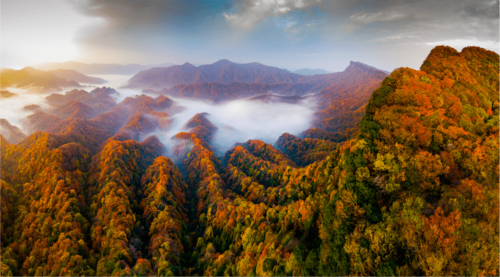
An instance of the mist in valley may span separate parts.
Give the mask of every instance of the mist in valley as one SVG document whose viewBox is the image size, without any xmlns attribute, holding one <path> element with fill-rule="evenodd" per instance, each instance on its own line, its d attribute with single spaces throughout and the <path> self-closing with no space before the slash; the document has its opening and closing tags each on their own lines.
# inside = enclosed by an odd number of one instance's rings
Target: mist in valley
<svg viewBox="0 0 500 277">
<path fill-rule="evenodd" d="M 190 130 L 185 128 L 186 123 L 194 116 L 199 113 L 207 113 L 206 117 L 218 128 L 212 142 L 220 156 L 237 142 L 245 142 L 251 139 L 261 140 L 272 145 L 283 133 L 287 132 L 295 135 L 309 128 L 315 111 L 315 100 L 310 98 L 294 103 L 268 103 L 260 101 L 243 99 L 216 104 L 167 96 L 175 102 L 177 113 L 166 109 L 170 114 L 172 121 L 170 128 L 166 131 L 156 131 L 141 134 L 140 141 L 152 135 L 156 135 L 164 145 L 170 157 L 171 151 L 178 142 L 171 138 L 180 132 L 189 132 Z M 34 104 L 38 105 L 45 112 L 50 113 L 53 108 L 45 99 L 50 93 L 36 93 L 30 90 L 11 88 L 6 89 L 18 95 L 8 98 L 3 98 L 0 102 L 0 116 L 19 128 L 27 135 L 31 134 L 23 124 L 23 119 L 36 112 L 33 110 L 27 110 L 23 107 Z M 119 94 L 110 94 L 118 104 L 128 97 L 133 97 L 143 94 L 153 98 L 159 97 L 157 95 L 143 92 L 138 89 L 126 89 L 122 87 L 131 76 L 123 75 L 93 75 L 109 82 L 103 86 L 115 88 Z M 89 92 L 98 87 L 103 87 L 87 84 L 82 89 Z M 55 93 L 63 94 L 70 89 L 64 89 L 64 91 Z"/>
<path fill-rule="evenodd" d="M 32 114 L 36 111 L 24 108 L 29 105 L 37 105 L 44 110 L 50 109 L 50 107 L 45 98 L 49 94 L 41 94 L 33 91 L 33 90 L 9 87 L 10 88 L 1 88 L 17 95 L 7 98 L 2 98 L 0 102 L 0 118 L 6 119 L 11 124 L 19 128 L 26 133 L 26 130 L 23 130 L 22 121 L 23 118 Z"/>
<path fill-rule="evenodd" d="M 189 132 L 189 129 L 185 129 L 185 124 L 194 116 L 199 113 L 207 113 L 206 117 L 219 129 L 215 133 L 213 143 L 219 153 L 225 152 L 236 143 L 241 142 L 245 142 L 251 139 L 257 139 L 272 144 L 277 140 L 279 136 L 286 132 L 293 134 L 297 134 L 309 128 L 314 112 L 314 107 L 315 103 L 311 100 L 302 102 L 298 104 L 278 103 L 263 103 L 256 101 L 239 100 L 218 104 L 211 104 L 199 101 L 195 101 L 176 98 L 171 98 L 178 106 L 182 107 L 182 111 L 171 116 L 173 121 L 169 131 L 165 132 L 158 132 L 152 133 L 159 138 L 169 151 L 175 146 L 176 141 L 172 140 L 173 136 L 180 132 Z"/>
</svg>

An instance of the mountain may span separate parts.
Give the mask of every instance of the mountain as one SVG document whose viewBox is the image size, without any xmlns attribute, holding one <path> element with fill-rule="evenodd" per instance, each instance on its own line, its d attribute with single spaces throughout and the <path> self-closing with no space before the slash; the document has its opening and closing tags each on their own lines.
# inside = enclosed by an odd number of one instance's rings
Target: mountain
<svg viewBox="0 0 500 277">
<path fill-rule="evenodd" d="M 263 95 L 257 95 L 246 100 L 249 101 L 257 101 L 265 103 L 281 103 L 296 104 L 306 99 L 307 97 L 300 96 L 298 95 L 294 95 L 290 96 L 286 95 L 266 94 L 261 94 Z"/>
<path fill-rule="evenodd" d="M 197 137 L 202 140 L 208 145 L 212 145 L 213 136 L 218 129 L 215 125 L 213 125 L 207 117 L 208 113 L 199 113 L 194 116 L 185 124 L 184 128 L 189 130 L 190 133 L 196 134 Z"/>
<path fill-rule="evenodd" d="M 112 74 L 123 75 L 132 75 L 144 70 L 159 66 L 167 67 L 174 65 L 171 63 L 167 63 L 159 65 L 149 65 L 129 64 L 125 65 L 115 64 L 89 64 L 71 61 L 59 63 L 58 62 L 52 63 L 44 63 L 33 66 L 38 69 L 45 70 L 73 70 L 84 74 L 95 75 L 108 75 Z"/>
<path fill-rule="evenodd" d="M 55 114 L 60 107 L 60 105 L 70 101 L 76 100 L 87 106 L 92 109 L 98 114 L 105 112 L 114 107 L 116 103 L 112 96 L 118 95 L 117 91 L 111 88 L 104 87 L 100 88 L 97 88 L 91 91 L 90 93 L 84 90 L 80 90 L 76 89 L 70 91 L 66 91 L 65 94 L 51 94 L 45 98 L 49 104 L 55 106 Z"/>
<path fill-rule="evenodd" d="M 282 88 L 284 86 L 282 85 L 256 84 L 236 83 L 223 84 L 210 82 L 212 83 L 187 84 L 177 85 L 170 89 L 162 89 L 161 91 L 147 90 L 147 91 L 159 94 L 188 99 L 199 100 L 203 100 L 208 102 L 217 103 L 251 97 L 258 94 L 262 94 L 273 90 Z"/>
<path fill-rule="evenodd" d="M 17 144 L 9 144 L 1 134 L 1 275 L 142 276 L 148 275 L 261 276 L 407 276 L 498 275 L 499 231 L 499 55 L 478 47 L 466 47 L 460 52 L 450 47 L 438 46 L 431 51 L 419 69 L 399 68 L 383 79 L 371 93 L 356 134 L 342 142 L 334 143 L 329 140 L 331 132 L 315 128 L 302 134 L 319 138 L 303 138 L 284 133 L 274 145 L 257 140 L 237 143 L 221 156 L 217 155 L 207 141 L 217 130 L 205 113 L 196 114 L 185 126 L 186 130 L 173 136 L 170 159 L 158 137 L 151 136 L 140 142 L 122 129 L 123 125 L 143 120 L 131 112 L 150 111 L 175 106 L 167 97 L 132 97 L 92 119 L 67 119 L 55 124 L 40 111 L 32 117 L 53 126 L 50 130 L 33 133 Z M 378 71 L 353 63 L 351 70 L 366 77 L 378 78 Z M 341 84 L 338 74 L 330 76 L 330 85 Z M 332 96 L 332 88 L 318 95 Z M 364 95 L 361 88 L 355 95 Z"/>
<path fill-rule="evenodd" d="M 296 74 L 274 67 L 267 66 L 257 63 L 239 64 L 231 62 L 227 60 L 221 60 L 212 64 L 196 67 L 188 63 L 181 65 L 173 66 L 165 68 L 154 68 L 140 72 L 131 78 L 126 87 L 131 88 L 151 88 L 155 89 L 162 88 L 170 88 L 179 84 L 188 84 L 211 83 L 228 84 L 234 82 L 247 84 L 251 83 L 270 84 L 296 83 L 305 77 L 304 76 Z"/>
<path fill-rule="evenodd" d="M 342 141 L 348 139 L 360 129 L 359 123 L 372 93 L 380 84 L 387 75 L 384 71 L 375 68 L 359 62 L 352 61 L 348 67 L 342 72 L 310 76 L 303 76 L 298 83 L 265 84 L 257 83 L 248 84 L 235 82 L 224 84 L 215 82 L 194 84 L 179 84 L 170 89 L 166 88 L 159 90 L 148 89 L 144 90 L 146 92 L 186 99 L 201 100 L 212 103 L 218 103 L 240 99 L 246 99 L 270 103 L 298 103 L 306 98 L 317 102 L 316 112 L 311 127 L 318 128 L 331 133 L 329 137 L 334 141 Z M 223 60 L 220 65 L 231 63 Z"/>
<path fill-rule="evenodd" d="M 74 70 L 66 69 L 58 69 L 54 70 L 50 70 L 46 71 L 49 72 L 54 73 L 57 77 L 66 79 L 66 80 L 70 81 L 74 81 L 79 83 L 98 84 L 103 84 L 107 83 L 107 81 L 103 79 L 100 78 L 87 76 Z"/>
<path fill-rule="evenodd" d="M 71 100 L 67 102 L 58 106 L 54 111 L 55 115 L 56 115 L 64 119 L 74 119 L 78 118 L 83 119 L 90 119 L 97 115 L 97 114 L 93 109 L 81 102 L 76 100 Z"/>
<path fill-rule="evenodd" d="M 178 109 L 176 109 L 174 101 L 165 96 L 161 95 L 155 98 L 152 98 L 143 94 L 138 96 L 125 98 L 122 102 L 119 103 L 119 106 L 127 109 L 133 114 L 140 112 L 144 113 L 148 113 L 154 111 L 159 111 L 169 109 L 174 111 Z"/>
<path fill-rule="evenodd" d="M 129 135 L 136 140 L 140 140 L 140 138 L 152 132 L 157 129 L 161 131 L 168 131 L 172 122 L 169 114 L 162 112 L 151 111 L 150 113 L 146 114 L 139 112 L 129 118 L 122 128 L 121 130 Z"/>
<path fill-rule="evenodd" d="M 297 70 L 292 73 L 294 73 L 302 75 L 309 76 L 319 74 L 328 74 L 332 72 L 330 72 L 319 68 L 315 69 L 303 68 L 304 69 Z"/>
<path fill-rule="evenodd" d="M 26 111 L 32 111 L 41 110 L 41 107 L 39 105 L 33 104 L 29 104 L 31 105 L 27 105 L 23 107 L 23 110 Z"/>
<path fill-rule="evenodd" d="M 33 69 L 35 68 L 27 67 L 20 70 L 8 69 L 1 69 L 0 80 L 0 84 L 2 88 L 6 88 L 14 86 L 20 88 L 33 88 L 40 89 L 41 92 L 56 91 L 60 91 L 64 87 L 81 87 L 80 84 L 74 81 L 69 81 L 63 78 L 57 77 L 54 73 Z"/>
<path fill-rule="evenodd" d="M 18 143 L 23 140 L 26 136 L 18 127 L 12 125 L 5 119 L 0 119 L 0 134 L 10 143 Z"/>
<path fill-rule="evenodd" d="M 51 94 L 45 98 L 49 104 L 54 105 L 58 105 L 62 104 L 71 100 L 86 100 L 92 98 L 90 94 L 87 92 L 88 91 L 75 89 L 70 91 L 66 91 L 65 94 Z"/>
<path fill-rule="evenodd" d="M 391 72 L 385 70 L 379 69 L 375 67 L 365 64 L 361 62 L 355 62 L 361 64 L 370 68 L 381 71 L 389 75 Z"/>
<path fill-rule="evenodd" d="M 297 165 L 302 166 L 306 166 L 316 161 L 323 160 L 336 150 L 339 145 L 330 141 L 313 138 L 303 138 L 305 139 L 298 138 L 291 134 L 285 133 L 279 137 L 274 146 L 275 148 L 280 150 L 294 161 Z"/>
<path fill-rule="evenodd" d="M 263 94 L 273 95 L 284 99 L 287 97 L 291 99 L 297 96 L 313 95 L 317 95 L 321 103 L 319 107 L 320 110 L 327 108 L 331 104 L 336 104 L 340 101 L 358 101 L 362 104 L 356 106 L 359 107 L 367 103 L 370 94 L 386 75 L 384 72 L 369 66 L 356 62 L 351 62 L 351 64 L 342 72 L 312 76 L 310 77 L 302 76 L 299 83 L 282 83 L 274 84 L 252 83 L 232 82 L 227 84 L 214 82 L 191 84 L 180 84 L 176 85 L 172 88 L 165 88 L 161 90 L 148 89 L 142 90 L 145 92 L 196 100 L 203 100 L 214 103 L 256 97 L 264 98 Z"/>
<path fill-rule="evenodd" d="M 28 116 L 23 119 L 23 129 L 29 133 L 33 133 L 37 131 L 46 131 L 57 126 L 64 120 L 55 115 L 49 114 L 41 110 L 37 110 L 34 114 Z"/>
<path fill-rule="evenodd" d="M 324 79 L 320 85 L 325 87 L 317 94 L 319 101 L 319 110 L 316 114 L 316 118 L 312 126 L 321 128 L 327 131 L 336 132 L 342 134 L 347 138 L 353 133 L 360 129 L 358 123 L 363 116 L 366 105 L 371 96 L 373 91 L 377 88 L 387 75 L 382 71 L 358 62 L 351 62 L 344 72 L 322 75 Z"/>
<path fill-rule="evenodd" d="M 17 94 L 10 92 L 7 90 L 0 90 L 0 98 L 9 98 L 17 95 Z"/>
</svg>

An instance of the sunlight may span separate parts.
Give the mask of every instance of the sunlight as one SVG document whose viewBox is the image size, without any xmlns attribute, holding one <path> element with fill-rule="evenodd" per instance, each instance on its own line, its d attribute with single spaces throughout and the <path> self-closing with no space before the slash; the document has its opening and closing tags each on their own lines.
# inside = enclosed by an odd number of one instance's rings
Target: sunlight
<svg viewBox="0 0 500 277">
<path fill-rule="evenodd" d="M 25 59 L 34 64 L 45 62 L 62 62 L 74 59 L 77 56 L 78 50 L 76 45 L 70 41 L 42 41 L 35 44 L 28 44 L 21 47 L 26 55 Z"/>
</svg>

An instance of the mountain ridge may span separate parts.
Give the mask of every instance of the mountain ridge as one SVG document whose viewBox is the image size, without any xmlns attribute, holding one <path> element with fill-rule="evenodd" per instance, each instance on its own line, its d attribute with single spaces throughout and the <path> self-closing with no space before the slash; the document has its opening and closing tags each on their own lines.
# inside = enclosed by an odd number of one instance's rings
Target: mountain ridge
<svg viewBox="0 0 500 277">
<path fill-rule="evenodd" d="M 41 111 L 31 117 L 39 123 L 50 123 L 53 132 L 38 131 L 16 144 L 10 144 L 0 134 L 2 177 L 0 181 L 1 203 L 2 275 L 98 275 L 311 276 L 406 276 L 499 275 L 499 229 L 499 55 L 478 47 L 466 47 L 460 52 L 450 47 L 438 46 L 431 51 L 419 69 L 398 68 L 389 75 L 354 63 L 348 72 L 359 72 L 357 78 L 373 77 L 372 81 L 356 89 L 349 83 L 340 88 L 334 86 L 343 82 L 340 74 L 329 76 L 323 96 L 338 95 L 339 107 L 348 105 L 350 98 L 341 98 L 351 91 L 359 98 L 370 96 L 366 105 L 351 107 L 362 113 L 358 131 L 341 143 L 330 142 L 331 131 L 306 131 L 304 139 L 285 133 L 272 145 L 256 139 L 238 143 L 219 157 L 207 142 L 217 130 L 206 114 L 195 114 L 184 128 L 190 129 L 175 135 L 172 158 L 165 157 L 165 148 L 155 135 L 139 142 L 120 128 L 131 113 L 141 122 L 141 113 L 171 108 L 176 103 L 165 97 L 136 96 L 127 98 L 109 111 L 89 120 L 73 119 L 55 125 L 53 120 L 43 120 Z M 366 92 L 376 83 L 376 90 Z"/>
</svg>

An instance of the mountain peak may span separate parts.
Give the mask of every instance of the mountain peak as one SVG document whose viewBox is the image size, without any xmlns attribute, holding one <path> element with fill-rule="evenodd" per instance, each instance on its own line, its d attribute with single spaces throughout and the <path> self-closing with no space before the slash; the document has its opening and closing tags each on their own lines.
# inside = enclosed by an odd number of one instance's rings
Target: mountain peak
<svg viewBox="0 0 500 277">
<path fill-rule="evenodd" d="M 232 63 L 228 60 L 226 59 L 222 59 L 218 61 L 213 64 L 225 64 Z"/>
<path fill-rule="evenodd" d="M 359 68 L 375 70 L 383 72 L 386 74 L 390 74 L 390 72 L 374 67 L 361 62 L 355 61 L 350 61 L 350 63 L 349 67 Z"/>
<path fill-rule="evenodd" d="M 39 71 L 32 67 L 23 67 L 25 68 L 21 69 L 23 71 L 30 72 L 30 73 Z"/>
</svg>

